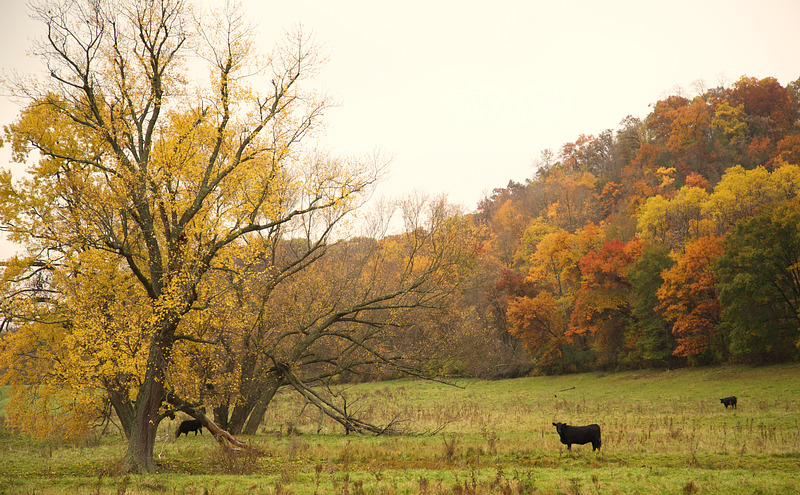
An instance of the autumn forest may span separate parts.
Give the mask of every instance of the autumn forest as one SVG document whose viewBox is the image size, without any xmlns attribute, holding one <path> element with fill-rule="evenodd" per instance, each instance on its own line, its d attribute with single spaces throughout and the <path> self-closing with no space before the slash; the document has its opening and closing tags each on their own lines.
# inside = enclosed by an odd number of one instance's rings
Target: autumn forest
<svg viewBox="0 0 800 495">
<path fill-rule="evenodd" d="M 239 12 L 220 12 L 221 19 L 193 28 L 185 2 L 132 2 L 122 16 L 106 8 L 33 9 L 49 33 L 42 51 L 52 78 L 45 82 L 17 81 L 7 84 L 14 95 L 29 102 L 16 121 L 5 128 L 4 143 L 27 168 L 23 178 L 0 172 L 0 227 L 25 253 L 1 263 L 0 381 L 9 386 L 8 425 L 39 438 L 78 438 L 103 418 L 114 417 L 128 441 L 124 470 L 154 472 L 153 450 L 159 422 L 181 412 L 198 419 L 219 441 L 246 448 L 234 435 L 255 433 L 278 390 L 293 390 L 349 432 L 385 433 L 390 427 L 360 420 L 330 388 L 336 384 L 410 376 L 444 380 L 454 377 L 494 378 L 589 371 L 736 363 L 763 364 L 798 360 L 800 347 L 800 80 L 783 87 L 775 78 L 746 78 L 690 97 L 675 95 L 654 103 L 646 118 L 623 118 L 619 129 L 583 136 L 539 157 L 533 178 L 496 189 L 469 212 L 441 198 L 416 194 L 378 205 L 367 202 L 388 165 L 380 155 L 356 159 L 333 157 L 308 147 L 330 103 L 304 86 L 321 61 L 302 32 L 289 33 L 263 67 Z M 185 77 L 186 60 L 198 53 L 211 76 L 206 86 Z"/>
<path fill-rule="evenodd" d="M 475 221 L 486 229 L 488 251 L 497 275 L 492 297 L 496 330 L 503 329 L 523 343 L 536 370 L 552 373 L 578 370 L 697 365 L 736 362 L 757 364 L 797 359 L 800 340 L 798 313 L 798 241 L 798 189 L 800 154 L 797 82 L 783 88 L 775 79 L 742 77 L 729 88 L 714 88 L 692 98 L 674 95 L 651 105 L 652 111 L 643 120 L 627 117 L 620 128 L 564 144 L 557 154 L 544 154 L 535 177 L 523 184 L 511 183 L 480 204 Z"/>
</svg>

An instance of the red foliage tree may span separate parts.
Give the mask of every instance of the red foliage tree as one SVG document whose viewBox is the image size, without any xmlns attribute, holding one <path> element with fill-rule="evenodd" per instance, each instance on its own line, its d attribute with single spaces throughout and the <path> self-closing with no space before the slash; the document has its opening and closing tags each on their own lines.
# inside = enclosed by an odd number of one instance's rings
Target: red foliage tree
<svg viewBox="0 0 800 495">
<path fill-rule="evenodd" d="M 751 168 L 768 163 L 774 155 L 775 148 L 775 144 L 771 138 L 765 136 L 761 137 L 756 137 L 751 140 L 745 151 L 744 162 L 747 168 Z"/>
<path fill-rule="evenodd" d="M 593 338 L 593 347 L 599 352 L 600 365 L 609 364 L 618 357 L 624 345 L 624 338 L 631 310 L 630 298 L 632 285 L 628 279 L 627 274 L 631 266 L 641 256 L 642 244 L 637 238 L 627 243 L 617 240 L 606 241 L 599 250 L 587 253 L 579 262 L 582 279 L 582 285 L 576 296 L 567 336 L 572 337 L 580 336 Z"/>
<path fill-rule="evenodd" d="M 685 185 L 689 187 L 694 187 L 706 190 L 710 190 L 711 186 L 710 182 L 703 176 L 699 174 L 695 173 L 690 173 L 685 180 Z"/>
<path fill-rule="evenodd" d="M 731 98 L 735 104 L 743 104 L 749 121 L 748 126 L 760 134 L 780 138 L 791 129 L 798 116 L 797 109 L 789 92 L 774 78 L 770 77 L 759 80 L 752 77 L 743 77 L 734 84 L 731 94 Z"/>
<path fill-rule="evenodd" d="M 672 354 L 685 357 L 704 356 L 711 359 L 715 353 L 724 352 L 724 346 L 720 345 L 717 327 L 720 321 L 721 309 L 716 288 L 718 280 L 712 268 L 714 260 L 724 252 L 722 242 L 720 237 L 706 236 L 687 244 L 685 253 L 673 267 L 663 273 L 664 282 L 658 293 L 660 304 L 659 309 L 668 321 L 674 322 L 673 330 L 678 346 Z"/>
<path fill-rule="evenodd" d="M 768 168 L 771 169 L 784 163 L 800 165 L 800 135 L 793 134 L 787 136 L 777 143 L 777 147 L 776 156 Z"/>
<path fill-rule="evenodd" d="M 550 292 L 542 291 L 535 295 L 519 297 L 509 300 L 508 309 L 508 315 L 510 326 L 510 333 L 516 337 L 520 338 L 531 356 L 539 367 L 547 367 L 556 363 L 562 356 L 562 350 L 566 343 L 563 317 L 558 307 L 558 299 Z"/>
</svg>

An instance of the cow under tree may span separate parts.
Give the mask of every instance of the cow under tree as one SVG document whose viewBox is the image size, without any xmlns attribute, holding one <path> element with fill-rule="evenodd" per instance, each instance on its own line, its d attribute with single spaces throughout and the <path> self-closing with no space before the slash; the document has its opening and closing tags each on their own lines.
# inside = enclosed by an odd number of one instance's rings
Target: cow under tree
<svg viewBox="0 0 800 495">
<path fill-rule="evenodd" d="M 561 443 L 567 445 L 568 450 L 571 450 L 571 444 L 581 444 L 592 443 L 593 451 L 601 449 L 601 434 L 599 425 L 593 424 L 585 426 L 571 426 L 564 423 L 555 423 L 554 421 L 553 426 L 555 426 L 560 438 Z"/>
<path fill-rule="evenodd" d="M 727 397 L 720 399 L 720 402 L 724 405 L 726 409 L 730 406 L 732 406 L 735 410 L 737 407 L 737 398 L 734 396 L 729 396 L 731 397 Z"/>
<path fill-rule="evenodd" d="M 191 420 L 186 420 L 181 422 L 178 427 L 176 431 L 175 437 L 178 438 L 182 434 L 186 434 L 187 437 L 189 431 L 195 431 L 195 437 L 199 431 L 202 435 L 202 421 L 195 419 Z"/>
</svg>

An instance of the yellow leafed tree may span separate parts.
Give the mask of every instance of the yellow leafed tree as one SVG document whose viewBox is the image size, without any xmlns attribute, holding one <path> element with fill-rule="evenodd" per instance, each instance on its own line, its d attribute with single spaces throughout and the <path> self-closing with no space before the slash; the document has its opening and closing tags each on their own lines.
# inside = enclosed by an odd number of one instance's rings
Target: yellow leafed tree
<svg viewBox="0 0 800 495">
<path fill-rule="evenodd" d="M 95 353 L 104 359 L 80 361 L 101 377 L 105 366 L 140 367 L 134 382 L 126 374 L 120 397 L 127 395 L 131 415 L 126 467 L 133 472 L 154 472 L 153 451 L 157 426 L 165 416 L 165 404 L 202 418 L 217 436 L 239 444 L 214 425 L 171 385 L 169 371 L 176 342 L 199 339 L 180 324 L 195 307 L 211 272 L 230 268 L 250 238 L 276 236 L 284 226 L 321 212 L 335 218 L 358 205 L 361 197 L 381 175 L 380 164 L 317 158 L 302 150 L 301 141 L 317 127 L 327 102 L 302 86 L 319 66 L 315 49 L 301 33 L 292 34 L 266 58 L 257 54 L 243 12 L 229 6 L 198 24 L 190 3 L 183 0 L 81 0 L 73 2 L 45 2 L 33 7 L 33 14 L 45 25 L 45 35 L 36 49 L 50 77 L 17 81 L 8 88 L 28 103 L 18 120 L 6 130 L 17 161 L 29 163 L 25 176 L 16 183 L 7 172 L 0 179 L 2 229 L 27 249 L 27 270 L 16 270 L 17 277 L 6 285 L 21 291 L 6 293 L 7 314 L 32 325 L 51 324 L 67 332 L 63 341 L 80 353 Z M 105 303 L 77 281 L 81 274 L 105 270 L 116 263 L 125 266 L 124 283 L 102 288 L 115 294 Z M 130 356 L 123 356 L 118 348 L 128 341 L 135 343 Z M 30 285 L 32 272 L 44 273 L 40 286 Z M 45 321 L 42 312 L 60 317 L 67 313 L 62 322 Z M 123 305 L 135 303 L 137 310 L 124 312 Z M 98 342 L 90 342 L 89 335 L 102 335 Z"/>
<path fill-rule="evenodd" d="M 70 260 L 68 269 L 48 269 L 37 273 L 28 271 L 32 283 L 26 286 L 15 280 L 15 270 L 9 266 L 4 273 L 8 282 L 19 294 L 4 307 L 6 314 L 24 317 L 23 323 L 0 340 L 0 367 L 5 370 L 4 381 L 10 383 L 12 399 L 9 404 L 8 417 L 10 424 L 22 431 L 43 438 L 79 439 L 87 433 L 87 426 L 96 420 L 107 419 L 112 405 L 125 435 L 129 437 L 133 418 L 132 395 L 138 388 L 146 363 L 146 342 L 140 329 L 148 319 L 144 293 L 120 263 L 101 251 L 93 250 L 81 253 Z M 27 293 L 37 300 L 18 296 Z"/>
</svg>

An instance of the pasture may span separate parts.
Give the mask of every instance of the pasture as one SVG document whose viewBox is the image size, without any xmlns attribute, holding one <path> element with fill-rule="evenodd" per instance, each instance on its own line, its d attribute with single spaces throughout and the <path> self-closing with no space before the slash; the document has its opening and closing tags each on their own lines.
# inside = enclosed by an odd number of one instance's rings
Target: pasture
<svg viewBox="0 0 800 495">
<path fill-rule="evenodd" d="M 232 494 L 237 493 L 326 494 L 561 493 L 565 494 L 624 493 L 800 493 L 800 364 L 756 368 L 733 367 L 584 374 L 494 381 L 461 380 L 458 388 L 436 383 L 408 380 L 342 386 L 338 392 L 347 396 L 348 410 L 377 424 L 393 421 L 408 434 L 400 436 L 346 436 L 341 426 L 321 416 L 294 394 L 282 393 L 268 412 L 260 434 L 248 440 L 262 449 L 265 455 L 224 453 L 209 434 L 173 439 L 178 420 L 163 422 L 155 451 L 162 473 L 144 476 L 122 476 L 115 471 L 124 450 L 124 440 L 117 434 L 91 439 L 80 445 L 44 443 L 18 437 L 5 429 L 0 432 L 0 493 Z M 571 453 L 560 442 L 553 421 L 579 425 L 598 423 L 602 431 L 602 450 L 593 453 L 591 444 L 573 445 Z M 736 394 L 739 408 L 724 408 L 719 399 Z"/>
</svg>

